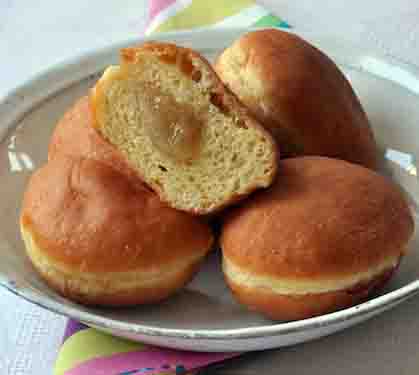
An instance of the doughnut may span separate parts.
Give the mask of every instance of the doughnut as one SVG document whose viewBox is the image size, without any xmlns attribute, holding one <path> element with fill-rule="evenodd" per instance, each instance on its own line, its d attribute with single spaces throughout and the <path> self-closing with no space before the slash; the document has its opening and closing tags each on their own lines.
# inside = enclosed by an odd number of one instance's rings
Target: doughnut
<svg viewBox="0 0 419 375">
<path fill-rule="evenodd" d="M 274 137 L 277 141 L 283 157 L 311 155 L 323 156 L 341 159 L 362 165 L 372 169 L 377 169 L 379 159 L 376 142 L 366 114 L 351 85 L 333 61 L 321 51 L 295 34 L 275 29 L 266 29 L 248 33 L 242 36 L 220 54 L 215 62 L 215 69 L 221 79 L 249 109 L 254 116 Z"/>
<path fill-rule="evenodd" d="M 153 303 L 164 299 L 173 294 L 191 280 L 213 243 L 213 237 L 208 225 L 196 217 L 169 207 L 160 201 L 157 195 L 145 188 L 140 184 L 132 183 L 128 177 L 110 166 L 92 159 L 57 155 L 32 175 L 24 195 L 20 218 L 20 226 L 27 253 L 34 267 L 47 284 L 60 294 L 76 302 L 90 305 L 123 306 Z"/>
<path fill-rule="evenodd" d="M 269 186 L 275 177 L 278 154 L 276 145 L 269 133 L 248 114 L 248 110 L 224 86 L 206 60 L 195 51 L 172 44 L 149 42 L 140 46 L 122 49 L 120 55 L 120 65 L 108 67 L 90 93 L 89 100 L 92 117 L 91 124 L 103 138 L 121 152 L 131 166 L 152 189 L 171 207 L 199 215 L 213 213 L 245 197 L 256 189 Z"/>
<path fill-rule="evenodd" d="M 269 189 L 256 193 L 253 198 L 230 210 L 225 216 L 220 239 L 223 257 L 223 271 L 227 282 L 238 301 L 274 320 L 296 320 L 324 314 L 348 307 L 362 301 L 387 282 L 398 266 L 414 230 L 413 218 L 403 193 L 388 179 L 367 168 L 341 160 L 316 156 L 282 159 L 279 166 L 281 176 Z"/>
</svg>

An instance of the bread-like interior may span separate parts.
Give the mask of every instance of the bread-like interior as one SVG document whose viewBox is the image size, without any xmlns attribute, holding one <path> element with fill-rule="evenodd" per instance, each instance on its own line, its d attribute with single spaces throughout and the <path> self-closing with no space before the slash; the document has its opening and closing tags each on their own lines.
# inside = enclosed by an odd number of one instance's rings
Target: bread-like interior
<svg viewBox="0 0 419 375">
<path fill-rule="evenodd" d="M 182 210 L 203 214 L 215 211 L 261 187 L 269 187 L 275 175 L 277 155 L 275 145 L 268 133 L 254 120 L 247 115 L 247 111 L 231 93 L 227 91 L 206 60 L 191 50 L 173 45 L 150 42 L 140 47 L 125 49 L 121 51 L 121 65 L 108 68 L 91 93 L 90 102 L 94 120 L 93 125 L 110 143 L 116 146 L 150 186 L 171 206 Z"/>
</svg>

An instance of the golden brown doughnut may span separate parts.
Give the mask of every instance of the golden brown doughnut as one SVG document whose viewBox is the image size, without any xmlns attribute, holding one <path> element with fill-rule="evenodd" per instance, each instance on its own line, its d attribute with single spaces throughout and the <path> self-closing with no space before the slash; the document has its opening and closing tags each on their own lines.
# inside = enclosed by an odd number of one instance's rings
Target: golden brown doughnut
<svg viewBox="0 0 419 375">
<path fill-rule="evenodd" d="M 364 299 L 374 290 L 385 283 L 397 267 L 413 232 L 414 224 L 408 205 L 399 189 L 384 177 L 366 168 L 340 160 L 322 157 L 285 158 L 279 165 L 281 175 L 269 189 L 259 193 L 228 214 L 222 229 L 221 240 L 224 273 L 227 281 L 238 300 L 252 308 L 274 319 L 300 319 L 329 312 L 349 306 Z"/>
<path fill-rule="evenodd" d="M 277 140 L 281 151 L 281 156 L 319 155 L 342 159 L 376 169 L 378 159 L 377 148 L 367 116 L 349 82 L 330 58 L 303 39 L 291 33 L 274 29 L 266 29 L 248 33 L 239 38 L 218 57 L 214 68 L 222 80 L 250 110 L 258 121 L 265 126 Z"/>
<path fill-rule="evenodd" d="M 91 159 L 57 156 L 32 175 L 25 195 L 21 215 L 21 229 L 27 252 L 34 266 L 47 283 L 63 295 L 71 299 L 85 304 L 112 305 L 118 306 L 156 302 L 174 293 L 191 279 L 205 255 L 210 250 L 213 240 L 209 227 L 197 218 L 175 210 L 160 202 L 157 195 L 130 181 L 126 176 L 106 165 Z"/>
</svg>

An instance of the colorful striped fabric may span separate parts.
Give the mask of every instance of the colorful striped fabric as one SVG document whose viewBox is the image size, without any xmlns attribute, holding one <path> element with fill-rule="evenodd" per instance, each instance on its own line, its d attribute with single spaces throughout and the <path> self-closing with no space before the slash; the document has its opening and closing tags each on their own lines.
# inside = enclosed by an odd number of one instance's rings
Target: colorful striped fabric
<svg viewBox="0 0 419 375">
<path fill-rule="evenodd" d="M 158 32 L 164 32 L 195 29 L 202 29 L 255 26 L 288 27 L 288 24 L 270 13 L 264 8 L 258 5 L 253 0 L 234 0 L 230 1 L 220 0 L 203 1 L 203 0 L 156 0 L 151 2 L 148 26 L 147 25 L 146 35 Z"/>
<path fill-rule="evenodd" d="M 233 353 L 198 353 L 179 351 L 154 347 L 117 338 L 85 326 L 80 323 L 70 320 L 68 324 L 62 346 L 59 352 L 54 371 L 54 375 L 137 375 L 168 374 L 181 375 L 191 373 L 198 369 L 208 365 L 238 355 Z M 148 24 L 145 34 L 183 30 L 240 27 L 252 26 L 269 27 L 289 27 L 286 23 L 251 0 L 151 0 L 150 4 Z"/>
<path fill-rule="evenodd" d="M 148 346 L 111 336 L 95 329 L 86 327 L 79 323 L 72 321 L 69 324 L 68 336 L 64 342 L 56 362 L 54 374 L 77 375 L 139 375 L 164 374 L 185 375 L 194 370 L 225 359 L 235 357 L 236 353 L 204 353 L 180 351 Z"/>
</svg>

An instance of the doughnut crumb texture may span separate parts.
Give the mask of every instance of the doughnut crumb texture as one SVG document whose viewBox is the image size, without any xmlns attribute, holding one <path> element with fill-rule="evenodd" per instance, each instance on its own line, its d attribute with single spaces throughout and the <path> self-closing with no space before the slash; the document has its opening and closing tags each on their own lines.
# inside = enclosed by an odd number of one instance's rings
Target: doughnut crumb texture
<svg viewBox="0 0 419 375">
<path fill-rule="evenodd" d="M 248 114 L 247 110 L 223 85 L 206 60 L 194 51 L 171 44 L 149 42 L 135 48 L 128 48 L 121 51 L 120 66 L 112 66 L 107 69 L 90 94 L 90 106 L 93 117 L 93 125 L 104 138 L 118 149 L 146 183 L 165 201 L 172 207 L 197 214 L 207 214 L 218 210 L 260 188 L 270 186 L 276 173 L 277 150 L 271 136 Z"/>
</svg>

